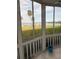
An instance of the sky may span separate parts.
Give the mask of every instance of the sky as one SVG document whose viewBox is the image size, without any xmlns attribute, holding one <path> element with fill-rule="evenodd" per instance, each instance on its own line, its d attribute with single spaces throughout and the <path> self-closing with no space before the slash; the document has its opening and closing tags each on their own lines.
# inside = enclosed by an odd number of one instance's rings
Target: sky
<svg viewBox="0 0 79 59">
<path fill-rule="evenodd" d="M 20 9 L 21 13 L 22 23 L 32 23 L 32 17 L 30 16 L 28 16 L 28 12 L 26 11 L 31 10 L 32 12 L 32 4 L 31 0 L 20 0 Z M 40 4 L 36 2 L 34 2 L 34 18 L 35 22 L 41 22 L 41 4 Z M 46 7 L 46 22 L 53 22 L 53 7 L 47 6 Z M 55 21 L 60 21 L 61 19 L 61 8 L 59 7 L 55 7 Z"/>
</svg>

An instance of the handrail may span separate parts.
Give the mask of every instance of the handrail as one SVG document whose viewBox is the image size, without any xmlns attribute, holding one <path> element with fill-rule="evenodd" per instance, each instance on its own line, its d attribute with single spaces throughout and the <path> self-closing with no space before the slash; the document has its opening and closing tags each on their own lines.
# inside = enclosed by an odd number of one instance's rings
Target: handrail
<svg viewBox="0 0 79 59">
<path fill-rule="evenodd" d="M 25 42 L 23 42 L 22 46 L 35 41 L 39 39 L 42 39 L 42 36 L 40 36 L 31 40 L 29 40 Z M 49 37 L 61 35 L 61 33 L 56 33 L 58 34 L 49 34 L 45 36 L 48 37 Z M 18 43 L 17 47 L 18 49 L 20 45 Z"/>
<path fill-rule="evenodd" d="M 61 33 L 58 33 L 58 34 L 50 34 L 50 35 L 47 35 L 45 36 L 45 43 L 43 42 L 43 37 L 41 36 L 31 40 L 22 43 L 22 45 L 19 45 L 17 47 L 18 48 L 18 51 L 20 47 L 23 46 L 23 49 L 24 49 L 24 47 L 27 48 L 24 50 L 24 52 L 27 55 L 27 59 L 29 59 L 29 57 L 31 57 L 38 54 L 37 53 L 42 52 L 43 47 L 46 49 L 49 45 L 52 45 L 54 47 L 54 46 L 59 46 L 61 44 Z M 45 46 L 42 45 L 45 44 Z M 20 54 L 19 52 L 18 53 Z M 31 51 L 29 52 L 29 51 Z M 29 54 L 30 53 L 30 55 Z M 29 45 L 28 44 L 29 44 Z M 25 51 L 26 50 L 26 51 Z M 24 55 L 25 56 L 25 55 Z"/>
</svg>

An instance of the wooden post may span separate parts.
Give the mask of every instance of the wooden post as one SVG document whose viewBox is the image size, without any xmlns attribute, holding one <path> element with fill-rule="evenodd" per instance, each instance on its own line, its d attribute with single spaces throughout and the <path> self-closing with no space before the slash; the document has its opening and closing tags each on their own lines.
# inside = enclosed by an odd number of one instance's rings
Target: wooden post
<svg viewBox="0 0 79 59">
<path fill-rule="evenodd" d="M 42 4 L 41 8 L 42 10 L 41 9 L 42 13 L 41 11 L 42 21 L 42 50 L 44 51 L 46 48 L 46 39 L 45 35 L 46 25 L 46 17 L 44 16 L 46 16 L 45 12 L 46 14 L 45 9 L 45 4 Z"/>
<path fill-rule="evenodd" d="M 17 0 L 17 34 L 18 44 L 20 45 L 19 50 L 20 59 L 24 59 L 24 50 L 22 44 L 22 36 L 21 25 L 21 21 L 20 8 L 20 4 L 19 0 Z"/>
</svg>

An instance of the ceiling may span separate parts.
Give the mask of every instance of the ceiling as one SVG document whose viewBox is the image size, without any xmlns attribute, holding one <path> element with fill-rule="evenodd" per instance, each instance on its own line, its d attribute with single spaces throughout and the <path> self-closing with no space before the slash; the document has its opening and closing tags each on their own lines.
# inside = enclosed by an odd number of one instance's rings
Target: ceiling
<svg viewBox="0 0 79 59">
<path fill-rule="evenodd" d="M 44 4 L 48 6 L 56 6 L 61 7 L 61 0 L 33 0 L 41 4 Z"/>
</svg>

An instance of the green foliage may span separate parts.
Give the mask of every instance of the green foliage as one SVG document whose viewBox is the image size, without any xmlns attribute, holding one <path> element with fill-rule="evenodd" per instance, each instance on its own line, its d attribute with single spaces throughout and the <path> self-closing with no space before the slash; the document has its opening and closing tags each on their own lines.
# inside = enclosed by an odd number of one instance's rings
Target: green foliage
<svg viewBox="0 0 79 59">
<path fill-rule="evenodd" d="M 35 29 L 35 36 L 33 36 L 33 30 L 30 30 L 22 31 L 22 34 L 23 42 L 30 39 L 37 37 L 42 35 L 42 30 L 40 29 Z M 58 26 L 54 28 L 54 33 L 61 33 L 61 26 Z M 46 30 L 46 34 L 52 34 L 53 32 L 53 28 L 47 28 Z"/>
</svg>

